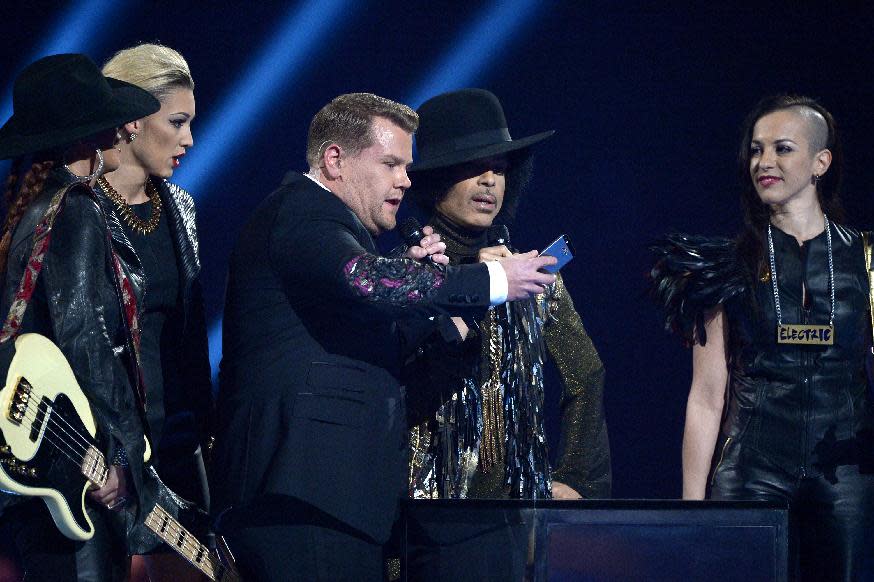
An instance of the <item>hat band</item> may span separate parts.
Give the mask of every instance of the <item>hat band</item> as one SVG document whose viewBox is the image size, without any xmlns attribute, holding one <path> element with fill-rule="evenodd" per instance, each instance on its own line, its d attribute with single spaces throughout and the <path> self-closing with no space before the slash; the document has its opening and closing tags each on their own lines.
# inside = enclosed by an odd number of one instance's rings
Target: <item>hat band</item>
<svg viewBox="0 0 874 582">
<path fill-rule="evenodd" d="M 470 134 L 460 137 L 435 143 L 420 152 L 423 158 L 434 158 L 458 151 L 479 147 L 493 145 L 497 143 L 512 141 L 507 127 L 503 128 L 486 130 Z"/>
</svg>

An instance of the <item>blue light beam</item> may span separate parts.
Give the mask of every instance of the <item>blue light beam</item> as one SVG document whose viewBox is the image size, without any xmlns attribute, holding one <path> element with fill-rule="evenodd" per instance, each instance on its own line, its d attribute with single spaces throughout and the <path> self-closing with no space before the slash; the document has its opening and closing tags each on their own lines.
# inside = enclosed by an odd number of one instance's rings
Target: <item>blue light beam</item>
<svg viewBox="0 0 874 582">
<path fill-rule="evenodd" d="M 59 16 L 52 30 L 41 37 L 47 39 L 33 51 L 27 59 L 19 64 L 18 68 L 14 71 L 15 75 L 27 65 L 44 56 L 61 53 L 86 53 L 94 47 L 98 40 L 104 40 L 107 35 L 104 31 L 117 29 L 117 27 L 106 26 L 105 18 L 112 9 L 114 15 L 127 3 L 123 1 L 109 2 L 103 0 L 81 0 L 73 4 Z M 6 81 L 0 107 L 0 126 L 13 115 L 12 96 L 13 78 Z M 5 176 L 9 173 L 11 164 L 10 160 L 2 160 L 0 164 L 0 175 Z"/>
<path fill-rule="evenodd" d="M 245 74 L 222 99 L 219 106 L 209 114 L 209 123 L 196 139 L 195 159 L 174 175 L 174 180 L 191 192 L 198 201 L 205 199 L 209 180 L 225 174 L 217 169 L 222 167 L 228 150 L 239 144 L 241 133 L 254 131 L 253 121 L 260 117 L 266 120 L 269 116 L 263 115 L 271 101 L 281 97 L 287 99 L 288 93 L 282 93 L 282 86 L 288 84 L 302 71 L 309 53 L 317 47 L 317 42 L 335 34 L 338 23 L 349 22 L 348 14 L 353 8 L 348 0 L 322 0 L 315 2 L 303 0 L 295 11 L 290 14 L 246 70 Z"/>
<path fill-rule="evenodd" d="M 319 40 L 335 34 L 338 24 L 351 21 L 348 14 L 356 7 L 348 0 L 322 0 L 318 2 L 303 0 L 296 11 L 292 11 L 255 58 L 245 74 L 221 100 L 219 106 L 209 116 L 210 120 L 203 132 L 198 132 L 196 155 L 192 166 L 187 166 L 174 174 L 174 181 L 187 188 L 199 202 L 205 199 L 209 180 L 224 173 L 214 171 L 221 166 L 229 149 L 238 144 L 242 133 L 254 131 L 253 121 L 257 120 L 268 107 L 271 101 L 279 98 L 288 99 L 289 93 L 282 91 L 282 87 L 289 84 L 305 67 L 306 60 L 316 48 Z M 222 320 L 221 316 L 210 324 L 208 336 L 212 378 L 215 386 L 222 352 Z"/>
<path fill-rule="evenodd" d="M 469 86 L 489 63 L 499 57 L 520 26 L 529 20 L 535 8 L 542 3 L 537 0 L 498 0 L 483 11 L 460 40 L 451 44 L 453 48 L 425 79 L 405 102 L 415 109 L 429 98 L 444 92 Z"/>
<path fill-rule="evenodd" d="M 466 86 L 473 82 L 485 67 L 499 56 L 521 25 L 527 21 L 536 7 L 541 3 L 537 0 L 514 0 L 507 2 L 500 0 L 482 12 L 459 42 L 451 43 L 454 47 L 430 73 L 426 79 L 405 103 L 415 108 L 427 99 L 437 94 Z M 200 159 L 201 174 L 195 174 L 194 183 L 191 187 L 195 191 L 205 173 L 227 146 L 234 142 L 234 135 L 224 135 L 228 130 L 223 123 L 221 133 L 208 130 L 205 140 L 221 142 L 220 152 L 206 154 L 206 162 Z M 274 59 L 262 64 L 266 71 L 251 75 L 237 86 L 246 90 L 250 86 L 257 87 L 259 101 L 265 101 L 268 95 L 279 91 L 259 76 L 276 72 Z M 218 366 L 221 356 L 222 319 L 220 318 L 211 324 L 209 332 L 210 358 L 214 382 L 218 371 Z M 225 119 L 238 107 L 245 107 L 247 112 L 251 103 L 241 103 L 236 91 L 232 91 L 226 111 L 223 106 L 217 119 Z M 313 36 L 300 40 L 308 46 L 314 41 Z M 338 8 L 335 1 L 330 9 L 333 14 Z M 256 96 L 247 95 L 247 99 L 254 101 Z M 290 22 L 284 28 L 294 30 Z M 267 56 L 277 48 L 266 51 Z M 322 34 L 313 30 L 311 35 Z M 306 18 L 315 18 L 308 13 Z M 253 105 L 252 113 L 258 109 Z M 300 58 L 294 55 L 295 61 Z"/>
<path fill-rule="evenodd" d="M 212 384 L 214 392 L 218 390 L 218 378 L 219 366 L 222 354 L 222 326 L 223 318 L 219 317 L 216 321 L 212 322 L 208 331 L 208 340 L 210 367 L 212 378 Z"/>
<path fill-rule="evenodd" d="M 103 0 L 80 0 L 69 7 L 57 20 L 52 31 L 45 35 L 46 40 L 34 50 L 26 61 L 20 64 L 19 70 L 28 64 L 44 56 L 61 53 L 85 53 L 90 50 L 97 40 L 106 34 L 105 30 L 115 28 L 104 26 L 105 17 L 110 11 L 117 12 L 126 2 L 107 2 Z M 8 79 L 3 104 L 0 110 L 0 124 L 12 116 L 12 79 Z"/>
</svg>

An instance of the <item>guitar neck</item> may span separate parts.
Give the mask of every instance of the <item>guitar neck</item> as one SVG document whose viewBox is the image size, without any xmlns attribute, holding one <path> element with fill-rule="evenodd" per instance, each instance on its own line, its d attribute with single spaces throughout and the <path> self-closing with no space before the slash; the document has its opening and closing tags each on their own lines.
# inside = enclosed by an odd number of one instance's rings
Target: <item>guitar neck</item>
<svg viewBox="0 0 874 582">
<path fill-rule="evenodd" d="M 82 474 L 90 481 L 99 487 L 103 487 L 106 483 L 108 478 L 108 468 L 105 457 L 94 445 L 88 447 L 85 453 L 81 467 Z"/>
<path fill-rule="evenodd" d="M 218 582 L 234 582 L 238 579 L 234 572 L 228 570 L 210 550 L 207 546 L 203 545 L 172 516 L 160 506 L 156 505 L 146 518 L 145 523 L 151 530 L 189 562 L 207 576 L 210 580 Z"/>
</svg>

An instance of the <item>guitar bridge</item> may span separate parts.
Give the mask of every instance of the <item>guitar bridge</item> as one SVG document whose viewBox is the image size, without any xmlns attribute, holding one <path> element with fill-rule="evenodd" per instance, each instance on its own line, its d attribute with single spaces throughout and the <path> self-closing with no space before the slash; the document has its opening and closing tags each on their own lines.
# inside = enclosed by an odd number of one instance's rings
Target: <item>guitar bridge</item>
<svg viewBox="0 0 874 582">
<path fill-rule="evenodd" d="M 16 425 L 20 426 L 25 417 L 33 389 L 31 384 L 25 378 L 21 377 L 16 385 L 12 395 L 6 415 L 10 422 Z"/>
</svg>

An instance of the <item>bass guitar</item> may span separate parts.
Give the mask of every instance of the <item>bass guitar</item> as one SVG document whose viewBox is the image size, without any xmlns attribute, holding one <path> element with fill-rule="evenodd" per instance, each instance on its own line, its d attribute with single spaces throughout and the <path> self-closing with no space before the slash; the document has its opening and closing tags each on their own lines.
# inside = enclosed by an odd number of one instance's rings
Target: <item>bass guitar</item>
<svg viewBox="0 0 874 582">
<path fill-rule="evenodd" d="M 86 492 L 94 486 L 101 487 L 107 482 L 109 465 L 97 442 L 97 428 L 89 403 L 64 355 L 52 341 L 38 334 L 21 334 L 15 341 L 15 353 L 8 370 L 5 386 L 0 391 L 0 489 L 16 495 L 41 497 L 46 504 L 57 527 L 68 538 L 83 542 L 94 535 L 94 526 L 85 509 Z M 224 541 L 218 539 L 219 554 L 199 542 L 174 516 L 185 503 L 163 485 L 152 467 L 148 466 L 144 476 L 152 479 L 151 486 L 163 488 L 163 500 L 178 500 L 170 510 L 157 505 L 146 515 L 145 526 L 214 582 L 236 582 L 240 579 Z M 152 456 L 146 439 L 145 462 Z"/>
</svg>

